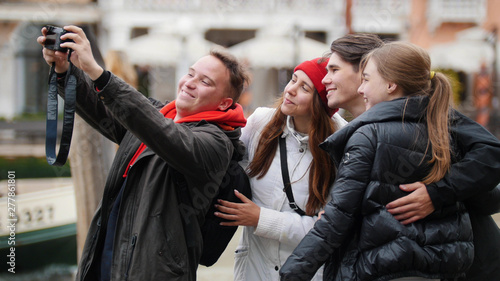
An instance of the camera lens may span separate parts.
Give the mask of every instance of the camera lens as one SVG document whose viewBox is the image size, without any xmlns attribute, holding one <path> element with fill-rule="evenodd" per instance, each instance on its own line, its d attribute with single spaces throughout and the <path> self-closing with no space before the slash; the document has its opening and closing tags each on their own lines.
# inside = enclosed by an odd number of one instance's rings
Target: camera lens
<svg viewBox="0 0 500 281">
<path fill-rule="evenodd" d="M 47 34 L 46 37 L 45 43 L 45 47 L 49 49 L 53 49 L 56 41 L 56 34 Z"/>
<path fill-rule="evenodd" d="M 63 48 L 59 45 L 61 44 L 68 41 L 64 40 L 61 40 L 60 37 L 67 32 L 62 28 L 60 27 L 50 26 L 46 26 L 47 30 L 46 36 L 46 40 L 44 45 L 47 49 L 64 52 L 67 52 L 67 48 Z"/>
</svg>

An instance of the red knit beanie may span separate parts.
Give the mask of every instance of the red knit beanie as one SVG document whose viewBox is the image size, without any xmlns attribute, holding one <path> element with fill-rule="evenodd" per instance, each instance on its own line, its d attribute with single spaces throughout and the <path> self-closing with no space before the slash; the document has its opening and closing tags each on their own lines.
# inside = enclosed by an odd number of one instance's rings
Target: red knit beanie
<svg viewBox="0 0 500 281">
<path fill-rule="evenodd" d="M 311 60 L 305 61 L 295 67 L 294 72 L 298 70 L 303 70 L 311 80 L 320 96 L 320 97 L 325 109 L 331 118 L 334 113 L 338 111 L 338 109 L 332 109 L 328 107 L 328 101 L 326 96 L 327 94 L 325 86 L 321 82 L 327 73 L 326 67 L 328 63 L 328 59 L 322 58 L 316 58 Z"/>
</svg>

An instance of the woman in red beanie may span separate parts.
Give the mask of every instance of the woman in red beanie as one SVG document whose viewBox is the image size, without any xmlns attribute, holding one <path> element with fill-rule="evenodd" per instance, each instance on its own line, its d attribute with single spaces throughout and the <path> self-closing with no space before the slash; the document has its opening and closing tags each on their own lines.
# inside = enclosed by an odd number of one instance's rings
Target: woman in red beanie
<svg viewBox="0 0 500 281">
<path fill-rule="evenodd" d="M 316 221 L 318 213 L 328 201 L 329 192 L 335 178 L 334 165 L 330 157 L 317 146 L 347 122 L 333 110 L 328 108 L 325 87 L 321 82 L 326 73 L 327 60 L 319 58 L 299 63 L 275 108 L 258 108 L 248 119 L 246 127 L 242 131 L 241 140 L 245 143 L 247 150 L 243 164 L 246 168 L 251 180 L 253 201 L 249 200 L 241 194 L 236 195 L 244 202 L 239 204 L 225 201 L 220 202 L 218 216 L 232 221 L 225 225 L 245 225 L 240 242 L 236 250 L 234 280 L 279 280 L 279 270 L 287 258 Z M 313 280 L 322 280 L 322 273 L 318 272 Z"/>
</svg>

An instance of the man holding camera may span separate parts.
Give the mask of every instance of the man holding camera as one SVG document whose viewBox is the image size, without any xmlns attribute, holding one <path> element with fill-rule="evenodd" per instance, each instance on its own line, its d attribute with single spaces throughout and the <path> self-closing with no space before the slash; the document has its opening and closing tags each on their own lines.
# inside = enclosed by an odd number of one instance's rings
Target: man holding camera
<svg viewBox="0 0 500 281">
<path fill-rule="evenodd" d="M 239 140 L 240 130 L 246 123 L 241 106 L 236 103 L 249 77 L 235 58 L 225 53 L 213 51 L 208 55 L 199 59 L 179 81 L 177 99 L 166 105 L 147 98 L 113 74 L 100 67 L 93 57 L 89 41 L 81 28 L 67 25 L 61 38 L 64 42 L 59 46 L 71 49 L 70 58 L 75 67 L 70 70 L 77 80 L 76 112 L 103 135 L 120 145 L 107 179 L 102 200 L 91 224 L 78 268 L 77 280 L 196 280 L 196 272 L 201 252 L 202 241 L 201 232 L 189 233 L 184 231 L 181 212 L 192 212 L 197 219 L 198 230 L 215 194 L 214 190 L 219 186 L 232 157 L 241 155 L 245 150 Z M 68 53 L 43 48 L 43 58 L 50 64 L 54 63 L 54 69 L 59 78 L 65 77 L 69 68 Z M 191 207 L 179 204 L 176 190 L 179 184 L 177 172 L 185 178 L 192 203 Z M 36 41 L 44 46 L 48 29 L 43 27 L 42 34 Z M 58 79 L 58 93 L 64 97 L 64 79 Z"/>
</svg>

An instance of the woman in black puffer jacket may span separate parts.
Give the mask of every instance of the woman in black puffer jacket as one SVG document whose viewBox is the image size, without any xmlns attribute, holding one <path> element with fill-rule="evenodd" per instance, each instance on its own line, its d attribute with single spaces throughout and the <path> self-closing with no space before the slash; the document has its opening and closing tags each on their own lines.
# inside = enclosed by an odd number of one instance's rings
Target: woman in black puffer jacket
<svg viewBox="0 0 500 281">
<path fill-rule="evenodd" d="M 451 86 L 444 74 L 430 72 L 430 58 L 424 50 L 408 43 L 394 42 L 372 51 L 362 63 L 363 83 L 358 90 L 365 98 L 367 111 L 326 140 L 321 147 L 329 152 L 338 166 L 338 177 L 332 190 L 332 201 L 326 206 L 324 214 L 291 255 L 280 271 L 282 280 L 308 280 L 321 265 L 325 263 L 324 280 L 392 280 L 405 277 L 416 277 L 410 280 L 437 279 L 452 280 L 463 276 L 473 260 L 472 232 L 469 217 L 462 203 L 453 204 L 415 223 L 404 225 L 397 221 L 385 208 L 386 204 L 407 194 L 399 189 L 400 184 L 422 181 L 427 184 L 437 181 L 445 175 L 451 164 L 461 159 L 459 153 L 453 146 L 453 140 L 448 133 L 448 121 L 455 113 L 450 108 Z"/>
</svg>

